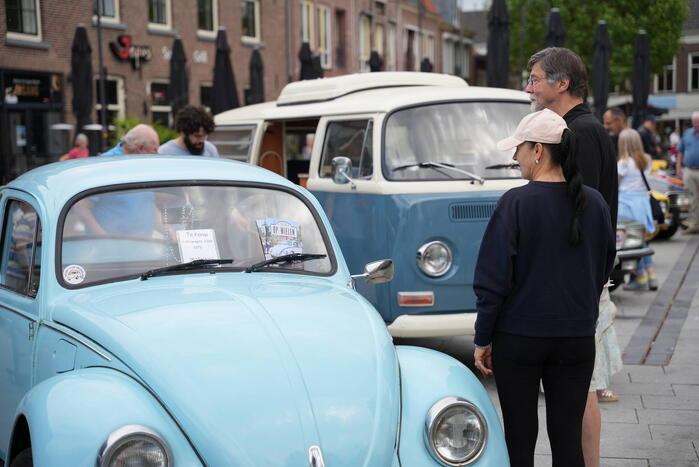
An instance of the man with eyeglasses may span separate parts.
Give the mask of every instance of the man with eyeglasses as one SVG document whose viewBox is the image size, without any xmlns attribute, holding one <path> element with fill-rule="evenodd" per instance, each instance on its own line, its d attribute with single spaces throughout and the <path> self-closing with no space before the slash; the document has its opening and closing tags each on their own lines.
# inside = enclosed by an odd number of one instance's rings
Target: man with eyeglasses
<svg viewBox="0 0 699 467">
<path fill-rule="evenodd" d="M 575 137 L 578 150 L 578 161 L 584 184 L 599 191 L 609 206 L 613 228 L 616 224 L 618 205 L 618 179 L 615 147 L 609 135 L 597 118 L 593 115 L 585 101 L 587 94 L 587 74 L 586 69 L 580 57 L 569 49 L 551 46 L 536 53 L 529 59 L 530 76 L 525 91 L 530 94 L 533 110 L 548 108 L 562 117 Z M 596 390 L 596 382 L 593 380 L 590 390 L 583 420 L 583 450 L 586 467 L 598 467 L 601 426 L 601 417 Z M 610 299 L 608 290 L 605 286 L 601 295 L 599 308 L 600 316 L 611 319 L 614 306 Z M 599 343 L 601 331 L 597 330 L 595 342 Z"/>
</svg>

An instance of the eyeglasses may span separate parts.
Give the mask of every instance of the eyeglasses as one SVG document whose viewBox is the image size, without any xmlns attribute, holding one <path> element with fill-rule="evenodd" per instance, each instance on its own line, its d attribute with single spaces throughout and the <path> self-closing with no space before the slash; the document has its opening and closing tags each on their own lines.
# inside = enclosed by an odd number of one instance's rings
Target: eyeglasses
<svg viewBox="0 0 699 467">
<path fill-rule="evenodd" d="M 527 80 L 527 85 L 530 86 L 535 86 L 540 82 L 544 80 L 544 78 L 539 77 L 535 75 L 530 75 L 530 76 Z"/>
</svg>

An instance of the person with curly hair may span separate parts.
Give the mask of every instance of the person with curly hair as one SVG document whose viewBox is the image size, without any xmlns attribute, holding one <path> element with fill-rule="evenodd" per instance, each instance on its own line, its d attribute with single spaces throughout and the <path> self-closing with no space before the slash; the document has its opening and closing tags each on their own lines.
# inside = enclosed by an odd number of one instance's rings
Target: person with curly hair
<svg viewBox="0 0 699 467">
<path fill-rule="evenodd" d="M 191 155 L 209 157 L 220 157 L 217 148 L 211 143 L 207 141 L 208 135 L 213 132 L 215 125 L 213 119 L 209 113 L 202 107 L 187 105 L 178 112 L 175 119 L 175 128 L 180 134 L 180 136 L 165 143 L 159 147 L 158 153 L 168 155 Z"/>
</svg>

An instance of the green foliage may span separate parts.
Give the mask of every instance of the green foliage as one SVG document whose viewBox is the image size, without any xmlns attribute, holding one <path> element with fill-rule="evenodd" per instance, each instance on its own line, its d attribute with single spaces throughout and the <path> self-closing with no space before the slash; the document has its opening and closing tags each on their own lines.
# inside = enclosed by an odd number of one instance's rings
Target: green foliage
<svg viewBox="0 0 699 467">
<path fill-rule="evenodd" d="M 670 64 L 678 50 L 682 27 L 688 12 L 687 0 L 598 0 L 594 1 L 544 0 L 507 0 L 510 18 L 511 68 L 514 74 L 526 67 L 526 63 L 531 55 L 545 46 L 547 12 L 553 7 L 559 8 L 566 32 L 565 46 L 579 54 L 591 72 L 593 46 L 599 20 L 606 20 L 612 49 L 612 58 L 610 64 L 612 89 L 618 86 L 621 91 L 629 91 L 635 43 L 639 29 L 645 29 L 649 38 L 651 73 L 660 73 L 663 66 Z"/>
<path fill-rule="evenodd" d="M 116 131 L 111 136 L 110 145 L 114 147 L 129 130 L 142 122 L 135 116 L 127 114 L 125 118 L 117 118 L 112 121 Z M 159 136 L 160 145 L 179 136 L 178 132 L 157 122 L 148 125 L 152 126 Z"/>
</svg>

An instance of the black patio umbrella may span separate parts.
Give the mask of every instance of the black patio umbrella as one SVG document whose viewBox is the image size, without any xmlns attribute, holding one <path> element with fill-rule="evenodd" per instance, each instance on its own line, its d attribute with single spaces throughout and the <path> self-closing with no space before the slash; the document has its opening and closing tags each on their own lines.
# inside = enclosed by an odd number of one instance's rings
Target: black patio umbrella
<svg viewBox="0 0 699 467">
<path fill-rule="evenodd" d="M 509 16 L 507 6 L 505 0 L 494 0 L 488 15 L 488 28 L 487 51 L 486 65 L 487 79 L 487 85 L 491 87 L 507 87 L 508 83 L 509 67 Z"/>
<path fill-rule="evenodd" d="M 383 61 L 381 57 L 377 51 L 373 50 L 370 55 L 368 63 L 371 72 L 383 71 Z"/>
<path fill-rule="evenodd" d="M 650 82 L 649 44 L 647 35 L 645 30 L 640 30 L 637 37 L 634 53 L 632 75 L 632 89 L 633 105 L 632 109 L 633 121 L 633 128 L 639 127 L 644 120 L 648 111 L 647 104 Z"/>
<path fill-rule="evenodd" d="M 549 13 L 547 33 L 545 41 L 545 47 L 564 47 L 565 41 L 565 30 L 559 8 L 551 8 Z"/>
<path fill-rule="evenodd" d="M 303 80 L 312 79 L 316 78 L 315 73 L 313 67 L 313 58 L 311 50 L 309 44 L 305 41 L 301 46 L 298 55 L 301 65 L 299 80 Z"/>
<path fill-rule="evenodd" d="M 315 78 L 320 78 L 324 77 L 324 72 L 321 64 L 321 60 L 320 55 L 315 55 L 312 59 L 312 66 L 314 77 Z"/>
<path fill-rule="evenodd" d="M 174 40 L 170 62 L 170 81 L 168 89 L 169 97 L 173 116 L 175 116 L 180 109 L 189 103 L 188 87 L 188 83 L 186 65 L 186 59 L 181 39 L 177 36 Z"/>
<path fill-rule="evenodd" d="M 432 72 L 433 68 L 433 66 L 429 59 L 426 56 L 421 62 L 420 67 L 420 71 L 423 72 Z"/>
<path fill-rule="evenodd" d="M 250 68 L 250 87 L 248 95 L 248 100 L 247 104 L 255 104 L 264 102 L 264 67 L 261 55 L 258 49 L 254 49 L 252 53 L 249 66 Z"/>
<path fill-rule="evenodd" d="M 605 20 L 599 20 L 598 27 L 593 47 L 592 68 L 592 85 L 595 113 L 601 122 L 603 114 L 606 110 L 610 81 L 609 64 L 611 56 L 611 46 Z"/>
<path fill-rule="evenodd" d="M 215 115 L 224 111 L 239 107 L 239 103 L 234 75 L 233 73 L 230 55 L 231 50 L 227 41 L 227 34 L 224 28 L 219 28 L 216 40 L 216 46 L 215 61 L 213 71 L 213 80 L 211 100 L 211 111 Z"/>
<path fill-rule="evenodd" d="M 79 24 L 76 29 L 71 51 L 71 74 L 73 94 L 72 102 L 73 110 L 77 122 L 76 129 L 76 134 L 81 132 L 84 126 L 91 121 L 90 115 L 93 107 L 93 80 L 91 54 L 91 49 L 84 24 Z"/>
</svg>

